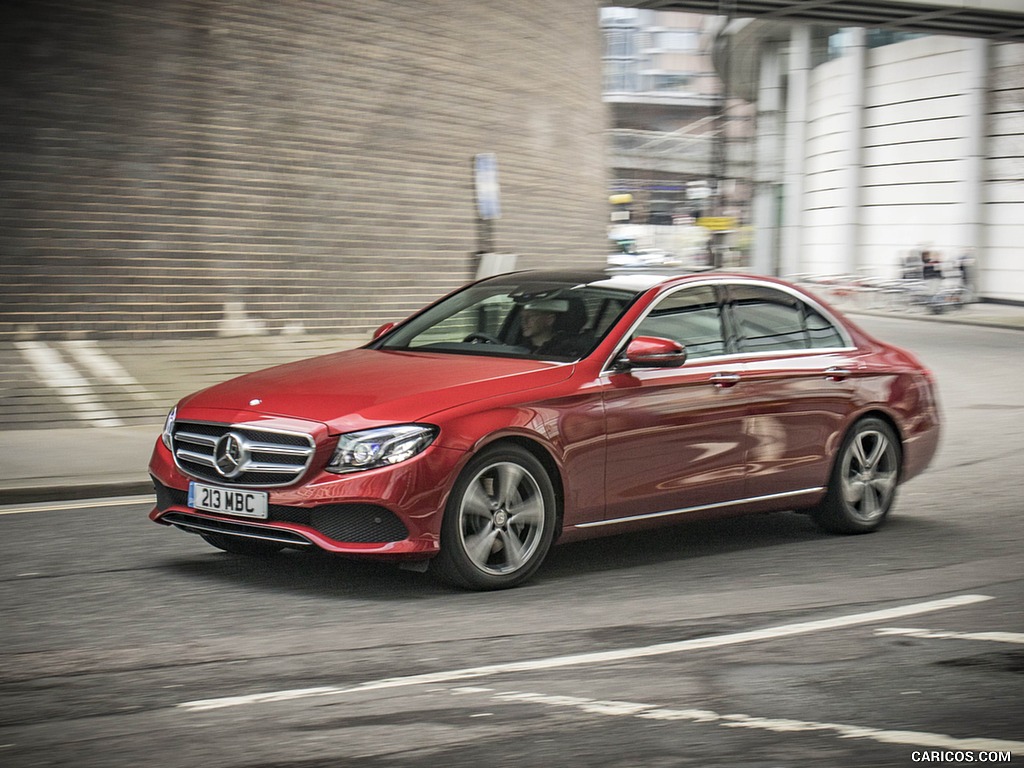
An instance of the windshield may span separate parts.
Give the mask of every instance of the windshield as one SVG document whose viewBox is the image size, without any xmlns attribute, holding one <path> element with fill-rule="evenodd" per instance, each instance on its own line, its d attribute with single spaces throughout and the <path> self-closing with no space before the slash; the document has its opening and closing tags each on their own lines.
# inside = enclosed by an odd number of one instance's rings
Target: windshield
<svg viewBox="0 0 1024 768">
<path fill-rule="evenodd" d="M 373 345 L 377 349 L 427 351 L 440 353 L 469 354 L 563 361 L 577 360 L 592 351 L 636 296 L 636 292 L 603 284 L 609 281 L 584 282 L 531 275 L 512 274 L 491 279 L 471 286 L 428 308 Z"/>
</svg>

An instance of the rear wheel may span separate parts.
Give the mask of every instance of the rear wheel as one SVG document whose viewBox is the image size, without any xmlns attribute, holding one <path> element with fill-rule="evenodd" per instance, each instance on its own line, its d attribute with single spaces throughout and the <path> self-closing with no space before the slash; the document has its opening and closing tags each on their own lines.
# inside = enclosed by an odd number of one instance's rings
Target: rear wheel
<svg viewBox="0 0 1024 768">
<path fill-rule="evenodd" d="M 275 543 L 257 539 L 229 536 L 213 533 L 201 533 L 201 537 L 208 543 L 217 548 L 229 553 L 253 557 L 268 557 L 280 551 L 283 547 Z"/>
<path fill-rule="evenodd" d="M 518 585 L 534 574 L 543 561 L 552 543 L 555 528 L 556 500 L 552 482 L 543 465 L 529 452 L 517 446 L 507 445 L 486 450 L 469 464 L 456 482 L 447 505 L 441 531 L 441 549 L 432 567 L 442 579 L 464 588 L 482 590 L 508 588 Z"/>
<path fill-rule="evenodd" d="M 889 424 L 878 418 L 870 417 L 858 421 L 845 438 L 832 473 L 827 493 L 821 504 L 812 514 L 816 522 L 823 530 L 836 533 L 868 533 L 880 527 L 888 515 L 895 498 L 901 462 L 901 449 L 897 436 Z"/>
</svg>

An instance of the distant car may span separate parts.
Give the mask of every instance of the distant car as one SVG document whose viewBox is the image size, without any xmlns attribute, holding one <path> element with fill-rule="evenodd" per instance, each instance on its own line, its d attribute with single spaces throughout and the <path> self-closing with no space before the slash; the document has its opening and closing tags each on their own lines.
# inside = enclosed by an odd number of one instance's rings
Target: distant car
<svg viewBox="0 0 1024 768">
<path fill-rule="evenodd" d="M 678 267 L 681 263 L 674 253 L 658 249 L 638 249 L 640 250 L 619 252 L 608 255 L 607 260 L 608 266 L 615 268 L 644 269 L 667 267 Z"/>
<path fill-rule="evenodd" d="M 396 325 L 386 325 L 363 347 L 251 373 L 186 397 L 172 410 L 149 463 L 158 498 L 151 519 L 190 532 L 227 552 L 263 556 L 289 546 L 425 566 L 456 586 L 474 589 L 510 588 L 535 575 L 553 543 L 655 527 L 706 516 L 797 510 L 808 513 L 827 532 L 862 533 L 877 530 L 890 512 L 899 484 L 923 472 L 935 453 L 940 429 L 932 375 L 909 353 L 876 339 L 806 292 L 776 279 L 712 273 L 677 276 L 588 272 L 522 272 L 470 284 Z"/>
</svg>

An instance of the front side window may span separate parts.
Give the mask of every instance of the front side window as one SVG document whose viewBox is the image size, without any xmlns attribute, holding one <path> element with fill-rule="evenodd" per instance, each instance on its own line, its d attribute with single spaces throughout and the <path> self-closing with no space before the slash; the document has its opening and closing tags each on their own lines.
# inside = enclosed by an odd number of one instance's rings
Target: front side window
<svg viewBox="0 0 1024 768">
<path fill-rule="evenodd" d="M 768 286 L 746 285 L 734 285 L 729 288 L 729 307 L 736 336 L 738 352 L 758 352 L 840 347 L 845 345 L 839 330 L 815 309 L 791 294 Z"/>
<path fill-rule="evenodd" d="M 689 359 L 726 354 L 726 345 L 719 304 L 714 286 L 700 286 L 676 291 L 658 302 L 637 328 L 635 335 L 660 337 L 670 339 L 684 345 Z"/>
</svg>

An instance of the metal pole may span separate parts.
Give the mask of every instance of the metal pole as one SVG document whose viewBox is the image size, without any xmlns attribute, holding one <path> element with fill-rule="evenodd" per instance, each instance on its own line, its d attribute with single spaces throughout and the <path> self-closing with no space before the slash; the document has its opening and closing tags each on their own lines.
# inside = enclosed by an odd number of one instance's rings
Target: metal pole
<svg viewBox="0 0 1024 768">
<path fill-rule="evenodd" d="M 735 0 L 719 0 L 719 15 L 724 17 L 724 23 L 716 36 L 715 42 L 716 52 L 720 62 L 719 68 L 721 80 L 720 92 L 716 104 L 715 115 L 717 128 L 716 139 L 713 149 L 713 165 L 712 174 L 715 184 L 714 209 L 716 218 L 721 219 L 725 214 L 724 183 L 728 173 L 728 104 L 730 81 L 730 65 L 731 51 L 729 27 L 735 12 Z M 712 246 L 711 251 L 712 265 L 715 269 L 722 268 L 725 232 L 716 231 L 711 236 Z"/>
</svg>

